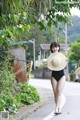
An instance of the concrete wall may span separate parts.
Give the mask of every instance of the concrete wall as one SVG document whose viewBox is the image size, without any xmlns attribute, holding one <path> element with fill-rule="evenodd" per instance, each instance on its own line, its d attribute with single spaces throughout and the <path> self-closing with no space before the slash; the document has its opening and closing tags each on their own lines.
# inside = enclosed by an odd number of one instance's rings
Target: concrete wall
<svg viewBox="0 0 80 120">
<path fill-rule="evenodd" d="M 22 82 L 26 82 L 27 81 L 26 72 L 26 64 L 25 60 L 26 62 L 26 57 L 25 50 L 21 48 L 15 48 L 17 49 L 13 49 L 9 51 L 10 53 L 14 58 L 13 64 L 12 65 L 14 68 L 14 72 L 16 76 L 16 77 L 18 80 L 18 81 Z"/>
<path fill-rule="evenodd" d="M 49 79 L 51 78 L 51 71 L 49 69 L 45 68 L 35 68 L 34 73 L 34 77 L 37 78 L 41 78 L 46 79 L 44 78 Z"/>
<path fill-rule="evenodd" d="M 38 78 L 47 79 L 51 79 L 51 75 L 52 71 L 47 68 L 35 68 L 34 73 L 34 78 Z M 67 69 L 65 69 L 64 72 L 65 72 L 66 80 L 69 81 L 69 74 Z"/>
</svg>

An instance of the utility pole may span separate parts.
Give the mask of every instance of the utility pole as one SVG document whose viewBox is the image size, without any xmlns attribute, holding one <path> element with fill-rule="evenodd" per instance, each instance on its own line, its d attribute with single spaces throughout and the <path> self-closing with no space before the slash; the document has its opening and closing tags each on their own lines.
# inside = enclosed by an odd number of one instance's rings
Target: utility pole
<svg viewBox="0 0 80 120">
<path fill-rule="evenodd" d="M 35 40 L 33 40 L 33 49 L 34 61 L 34 70 L 35 68 Z"/>
<path fill-rule="evenodd" d="M 33 43 L 33 58 L 34 68 L 35 70 L 35 39 L 31 40 L 29 40 L 29 42 Z"/>
<path fill-rule="evenodd" d="M 67 23 L 65 23 L 65 30 L 63 30 L 63 31 L 65 35 L 65 42 L 64 40 L 65 48 L 65 55 L 67 52 Z"/>
<path fill-rule="evenodd" d="M 67 45 L 67 23 L 65 23 L 65 45 Z"/>
</svg>

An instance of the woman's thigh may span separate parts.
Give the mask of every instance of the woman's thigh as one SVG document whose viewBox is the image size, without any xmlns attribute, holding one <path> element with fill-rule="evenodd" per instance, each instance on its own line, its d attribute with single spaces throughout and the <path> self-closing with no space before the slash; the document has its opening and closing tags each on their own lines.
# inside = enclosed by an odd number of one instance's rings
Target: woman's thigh
<svg viewBox="0 0 80 120">
<path fill-rule="evenodd" d="M 64 86 L 66 81 L 65 76 L 63 76 L 58 82 L 57 86 L 57 90 L 60 92 L 62 92 Z"/>
<path fill-rule="evenodd" d="M 51 82 L 54 93 L 56 93 L 57 87 L 57 80 L 56 82 L 55 78 L 51 77 Z"/>
</svg>

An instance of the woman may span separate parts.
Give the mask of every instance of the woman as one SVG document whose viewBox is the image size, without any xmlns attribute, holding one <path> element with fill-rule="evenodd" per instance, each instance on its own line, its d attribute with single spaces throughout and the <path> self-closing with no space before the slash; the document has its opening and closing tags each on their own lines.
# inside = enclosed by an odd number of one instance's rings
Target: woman
<svg viewBox="0 0 80 120">
<path fill-rule="evenodd" d="M 51 43 L 50 48 L 52 54 L 48 57 L 47 66 L 51 71 L 52 69 L 51 82 L 54 94 L 55 101 L 55 105 L 56 105 L 54 114 L 59 115 L 57 114 L 61 114 L 61 96 L 63 88 L 65 83 L 65 79 L 64 68 L 66 67 L 67 63 L 67 59 L 60 51 L 60 45 L 58 43 L 54 42 L 55 43 Z"/>
</svg>

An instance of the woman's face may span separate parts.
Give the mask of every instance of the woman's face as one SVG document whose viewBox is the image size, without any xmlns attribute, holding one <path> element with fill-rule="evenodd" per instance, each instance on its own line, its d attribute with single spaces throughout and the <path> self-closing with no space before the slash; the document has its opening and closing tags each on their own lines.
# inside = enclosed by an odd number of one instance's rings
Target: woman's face
<svg viewBox="0 0 80 120">
<path fill-rule="evenodd" d="M 53 47 L 52 50 L 54 52 L 58 52 L 59 51 L 59 47 L 57 46 L 58 47 Z"/>
</svg>

